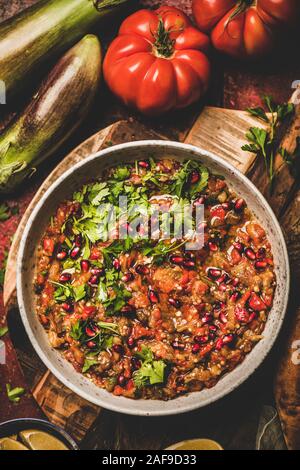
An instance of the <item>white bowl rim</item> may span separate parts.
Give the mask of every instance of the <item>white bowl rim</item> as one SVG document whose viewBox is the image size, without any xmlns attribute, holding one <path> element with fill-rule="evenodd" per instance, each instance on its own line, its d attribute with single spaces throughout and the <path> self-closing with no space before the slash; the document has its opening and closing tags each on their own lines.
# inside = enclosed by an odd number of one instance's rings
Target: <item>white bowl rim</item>
<svg viewBox="0 0 300 470">
<path fill-rule="evenodd" d="M 290 266 L 288 253 L 285 240 L 279 222 L 269 204 L 259 190 L 247 177 L 231 164 L 213 153 L 205 150 L 200 147 L 175 141 L 153 139 L 128 142 L 112 146 L 92 154 L 72 167 L 61 175 L 48 189 L 43 195 L 33 210 L 26 224 L 20 244 L 17 259 L 17 297 L 21 318 L 26 332 L 35 350 L 44 364 L 61 382 L 75 393 L 91 403 L 109 410 L 126 414 L 140 416 L 166 416 L 188 412 L 210 405 L 233 392 L 253 374 L 263 362 L 275 343 L 283 323 L 288 304 L 290 284 Z M 234 383 L 222 389 L 212 397 L 190 403 L 177 409 L 175 402 L 184 396 L 180 396 L 167 402 L 159 400 L 150 400 L 160 403 L 174 403 L 173 407 L 151 411 L 140 409 L 133 409 L 125 405 L 127 401 L 138 403 L 143 401 L 111 395 L 109 400 L 93 397 L 78 387 L 55 367 L 47 357 L 36 338 L 28 320 L 23 295 L 21 266 L 26 246 L 26 241 L 35 218 L 44 203 L 54 192 L 61 183 L 80 168 L 86 165 L 93 160 L 127 148 L 148 147 L 164 147 L 177 149 L 198 154 L 200 159 L 203 155 L 232 172 L 252 190 L 264 206 L 276 229 L 276 235 L 281 243 L 283 249 L 284 263 L 286 267 L 286 287 L 282 311 L 277 324 L 274 335 L 268 342 L 262 354 L 257 359 L 248 372 L 244 370 Z M 238 370 L 236 368 L 224 376 L 233 374 Z M 187 396 L 193 395 L 201 392 L 190 392 Z M 239 366 L 243 366 L 243 361 Z M 255 346 L 252 351 L 255 351 Z"/>
</svg>

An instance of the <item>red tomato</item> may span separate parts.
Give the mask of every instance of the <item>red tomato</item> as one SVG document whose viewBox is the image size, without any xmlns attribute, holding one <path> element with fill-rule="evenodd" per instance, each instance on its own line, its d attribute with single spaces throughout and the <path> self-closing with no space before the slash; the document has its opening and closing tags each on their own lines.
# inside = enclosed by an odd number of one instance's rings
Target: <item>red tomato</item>
<svg viewBox="0 0 300 470">
<path fill-rule="evenodd" d="M 104 77 L 111 90 L 127 105 L 135 108 L 148 115 L 157 115 L 175 108 L 181 108 L 189 105 L 202 97 L 208 88 L 210 73 L 210 64 L 205 54 L 209 47 L 209 38 L 192 26 L 188 17 L 177 8 L 164 6 L 155 11 L 141 10 L 128 17 L 121 25 L 118 36 L 112 43 L 109 48 L 104 61 Z"/>
<path fill-rule="evenodd" d="M 275 35 L 282 27 L 287 26 L 293 23 L 299 14 L 300 6 L 298 0 L 199 0 L 193 0 L 193 12 L 195 20 L 200 30 L 206 32 L 211 32 L 211 36 L 212 42 L 215 48 L 230 55 L 240 58 L 261 56 L 269 52 L 274 44 Z"/>
</svg>

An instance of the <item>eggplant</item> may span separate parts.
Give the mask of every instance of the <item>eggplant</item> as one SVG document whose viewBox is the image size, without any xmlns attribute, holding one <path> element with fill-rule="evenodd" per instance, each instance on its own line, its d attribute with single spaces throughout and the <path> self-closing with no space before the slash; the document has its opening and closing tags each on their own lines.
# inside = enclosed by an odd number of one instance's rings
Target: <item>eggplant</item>
<svg viewBox="0 0 300 470">
<path fill-rule="evenodd" d="M 97 24 L 109 24 L 121 5 L 130 2 L 130 0 L 41 0 L 41 1 L 12 18 L 0 24 L 0 78 L 5 86 L 7 100 L 22 89 L 40 68 L 42 64 L 48 64 L 50 60 L 55 60 L 77 42 Z"/>
<path fill-rule="evenodd" d="M 93 35 L 86 35 L 82 40 L 66 53 L 52 70 L 22 114 L 6 129 L 0 138 L 0 193 L 10 193 L 16 186 L 33 173 L 38 165 L 56 151 L 70 136 L 78 127 L 86 116 L 94 99 L 95 94 L 99 86 L 101 75 L 102 56 L 100 43 L 97 37 Z"/>
</svg>

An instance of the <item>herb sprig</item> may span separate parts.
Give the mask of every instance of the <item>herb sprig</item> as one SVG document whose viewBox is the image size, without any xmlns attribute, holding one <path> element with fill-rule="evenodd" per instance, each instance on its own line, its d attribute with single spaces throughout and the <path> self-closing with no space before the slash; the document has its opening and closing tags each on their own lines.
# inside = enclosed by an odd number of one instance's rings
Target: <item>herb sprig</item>
<svg viewBox="0 0 300 470">
<path fill-rule="evenodd" d="M 277 131 L 280 124 L 284 123 L 286 119 L 294 113 L 294 107 L 293 103 L 275 104 L 271 96 L 264 96 L 263 101 L 269 113 L 269 116 L 262 107 L 248 108 L 247 111 L 255 117 L 268 124 L 268 129 L 256 127 L 251 127 L 247 133 L 246 137 L 249 143 L 243 146 L 242 145 L 242 150 L 253 153 L 264 159 L 265 167 L 268 176 L 270 187 L 270 191 L 272 192 L 276 175 L 274 164 L 274 160 L 277 152 L 284 152 L 281 148 L 277 148 L 279 144 L 278 140 Z"/>
<path fill-rule="evenodd" d="M 142 365 L 138 370 L 134 372 L 133 377 L 134 383 L 137 388 L 140 388 L 144 386 L 151 385 L 159 384 L 164 382 L 164 378 L 166 365 L 163 360 L 155 360 L 154 355 L 151 349 L 143 345 L 141 351 L 135 354 L 137 357 L 142 360 Z"/>
</svg>

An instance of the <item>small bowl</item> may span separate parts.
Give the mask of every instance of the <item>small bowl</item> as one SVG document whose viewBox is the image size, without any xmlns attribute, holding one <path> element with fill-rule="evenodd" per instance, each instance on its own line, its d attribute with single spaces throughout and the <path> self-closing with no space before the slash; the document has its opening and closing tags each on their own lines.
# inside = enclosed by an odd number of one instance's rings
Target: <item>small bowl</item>
<svg viewBox="0 0 300 470">
<path fill-rule="evenodd" d="M 32 213 L 26 225 L 20 245 L 17 264 L 17 290 L 20 313 L 27 333 L 38 355 L 55 376 L 70 389 L 85 399 L 97 405 L 114 411 L 143 416 L 159 416 L 177 414 L 190 411 L 210 404 L 230 393 L 245 381 L 261 364 L 273 345 L 279 333 L 285 315 L 288 299 L 290 274 L 287 250 L 281 228 L 272 210 L 263 196 L 250 180 L 230 164 L 213 154 L 195 146 L 172 142 L 156 140 L 133 142 L 110 147 L 91 156 L 80 162 L 60 176 L 41 198 Z M 62 201 L 69 197 L 83 185 L 102 174 L 104 170 L 113 165 L 130 162 L 136 159 L 144 159 L 149 157 L 160 158 L 171 157 L 181 162 L 190 159 L 198 160 L 208 167 L 212 172 L 223 176 L 234 191 L 246 200 L 249 207 L 265 229 L 272 246 L 277 282 L 273 306 L 268 318 L 262 339 L 246 357 L 244 361 L 232 371 L 223 376 L 213 388 L 187 394 L 168 401 L 150 400 L 141 399 L 135 400 L 124 397 L 118 397 L 97 386 L 81 374 L 76 372 L 70 363 L 56 350 L 51 347 L 46 333 L 35 312 L 35 297 L 33 291 L 33 284 L 36 260 L 35 251 L 51 216 Z"/>
<path fill-rule="evenodd" d="M 57 438 L 67 446 L 69 450 L 80 450 L 77 444 L 71 436 L 61 428 L 47 421 L 38 419 L 28 418 L 21 418 L 19 419 L 12 420 L 0 423 L 0 438 L 7 437 L 17 434 L 22 431 L 26 430 L 33 429 L 41 431 L 46 432 Z"/>
</svg>

